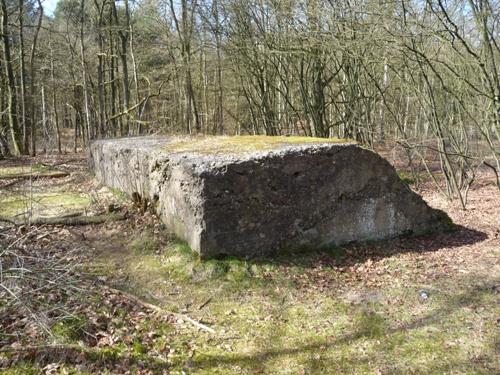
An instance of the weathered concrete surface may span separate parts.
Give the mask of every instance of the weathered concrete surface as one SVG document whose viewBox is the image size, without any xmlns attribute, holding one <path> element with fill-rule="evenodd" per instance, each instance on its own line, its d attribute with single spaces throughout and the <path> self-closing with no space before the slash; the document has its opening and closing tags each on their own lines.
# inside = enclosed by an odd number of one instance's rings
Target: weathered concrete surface
<svg viewBox="0 0 500 375">
<path fill-rule="evenodd" d="M 255 149 L 241 147 L 239 151 L 232 151 L 217 144 L 221 138 L 213 138 L 216 147 L 208 148 L 193 141 L 193 147 L 186 138 L 166 137 L 141 137 L 94 141 L 90 148 L 90 161 L 97 178 L 105 184 L 133 195 L 137 194 L 150 200 L 166 225 L 203 257 L 219 255 L 256 256 L 299 246 L 311 247 L 393 237 L 398 235 L 434 231 L 449 225 L 449 218 L 442 212 L 431 208 L 399 179 L 393 167 L 377 154 L 352 143 L 318 143 L 296 144 L 276 143 Z"/>
</svg>

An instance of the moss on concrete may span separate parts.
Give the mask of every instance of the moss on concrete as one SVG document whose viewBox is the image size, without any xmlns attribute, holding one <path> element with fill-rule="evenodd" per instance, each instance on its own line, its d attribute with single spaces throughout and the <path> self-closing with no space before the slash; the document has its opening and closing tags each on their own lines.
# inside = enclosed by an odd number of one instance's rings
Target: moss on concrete
<svg viewBox="0 0 500 375">
<path fill-rule="evenodd" d="M 323 144 L 342 143 L 353 143 L 353 141 L 347 139 L 329 138 L 301 137 L 271 136 L 206 136 L 208 137 L 182 138 L 167 145 L 165 150 L 173 152 L 195 152 L 205 154 L 241 153 L 276 150 L 286 146 L 293 145 Z"/>
</svg>

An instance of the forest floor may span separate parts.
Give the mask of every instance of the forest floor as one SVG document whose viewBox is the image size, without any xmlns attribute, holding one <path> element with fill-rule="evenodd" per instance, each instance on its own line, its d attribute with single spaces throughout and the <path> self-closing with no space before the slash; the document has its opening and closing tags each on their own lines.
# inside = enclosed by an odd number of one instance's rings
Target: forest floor
<svg viewBox="0 0 500 375">
<path fill-rule="evenodd" d="M 419 183 L 418 191 L 432 206 L 445 210 L 457 225 L 457 231 L 435 235 L 350 245 L 316 252 L 284 254 L 276 258 L 252 260 L 226 259 L 200 262 L 186 245 L 169 235 L 161 222 L 149 212 L 143 213 L 123 196 L 100 185 L 92 178 L 82 154 L 55 158 L 45 157 L 0 161 L 0 258 L 0 372 L 11 374 L 123 373 L 140 374 L 334 374 L 338 373 L 361 374 L 498 374 L 500 349 L 500 194 L 493 181 L 485 176 L 479 179 L 469 193 L 468 210 L 462 211 L 457 203 L 444 200 L 428 182 Z M 40 217 L 107 214 L 108 210 L 125 214 L 127 219 L 82 226 L 52 225 L 18 225 L 29 210 Z"/>
</svg>

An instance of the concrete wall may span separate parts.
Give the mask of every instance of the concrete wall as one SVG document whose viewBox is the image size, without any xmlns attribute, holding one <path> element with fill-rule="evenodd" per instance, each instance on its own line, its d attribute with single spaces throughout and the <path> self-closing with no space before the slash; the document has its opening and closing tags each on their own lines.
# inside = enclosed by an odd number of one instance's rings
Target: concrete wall
<svg viewBox="0 0 500 375">
<path fill-rule="evenodd" d="M 137 193 L 153 202 L 159 215 L 168 227 L 203 257 L 225 254 L 245 257 L 262 255 L 299 246 L 316 247 L 333 244 L 338 245 L 353 241 L 388 238 L 403 234 L 420 233 L 444 228 L 450 222 L 445 214 L 431 208 L 399 179 L 393 167 L 377 154 L 353 144 L 345 143 L 290 145 L 281 145 L 272 150 L 240 153 L 214 154 L 199 152 L 181 152 L 169 151 L 166 145 L 177 142 L 177 138 L 142 138 L 133 138 L 95 141 L 90 148 L 90 161 L 99 180 L 130 195 Z"/>
</svg>

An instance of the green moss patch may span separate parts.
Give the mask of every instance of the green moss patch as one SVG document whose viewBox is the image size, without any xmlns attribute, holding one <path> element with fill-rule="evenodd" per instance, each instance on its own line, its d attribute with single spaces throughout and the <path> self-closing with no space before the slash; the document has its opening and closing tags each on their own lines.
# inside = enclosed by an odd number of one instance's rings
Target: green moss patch
<svg viewBox="0 0 500 375">
<path fill-rule="evenodd" d="M 409 171 L 402 170 L 398 170 L 397 173 L 399 178 L 406 184 L 411 186 L 416 184 L 417 182 L 417 178 L 418 176 Z"/>
<path fill-rule="evenodd" d="M 70 192 L 50 193 L 16 193 L 0 195 L 0 216 L 14 220 L 26 219 L 30 217 L 53 217 L 65 215 L 83 211 L 91 205 L 91 200 L 88 195 Z"/>
<path fill-rule="evenodd" d="M 6 167 L 0 168 L 0 179 L 19 178 L 26 178 L 33 177 L 31 178 L 46 177 L 63 177 L 67 175 L 67 173 L 49 167 L 41 164 L 35 164 L 31 165 L 10 167 Z"/>
<path fill-rule="evenodd" d="M 207 136 L 188 139 L 180 139 L 171 143 L 166 146 L 166 151 L 177 152 L 195 152 L 205 154 L 245 153 L 259 151 L 267 151 L 276 150 L 291 145 L 325 144 L 340 143 L 353 143 L 353 141 L 347 139 L 329 138 L 299 137 L 273 136 Z"/>
<path fill-rule="evenodd" d="M 157 250 L 158 250 L 160 244 L 156 237 L 150 233 L 146 231 L 146 232 L 140 234 L 134 239 L 132 241 L 129 245 L 129 249 L 133 251 L 136 254 L 140 255 L 144 255 L 151 254 Z"/>
<path fill-rule="evenodd" d="M 52 332 L 54 336 L 61 340 L 66 341 L 76 341 L 80 340 L 83 336 L 85 330 L 86 320 L 84 315 L 78 315 L 74 316 L 69 316 L 58 322 L 52 327 Z"/>
</svg>

